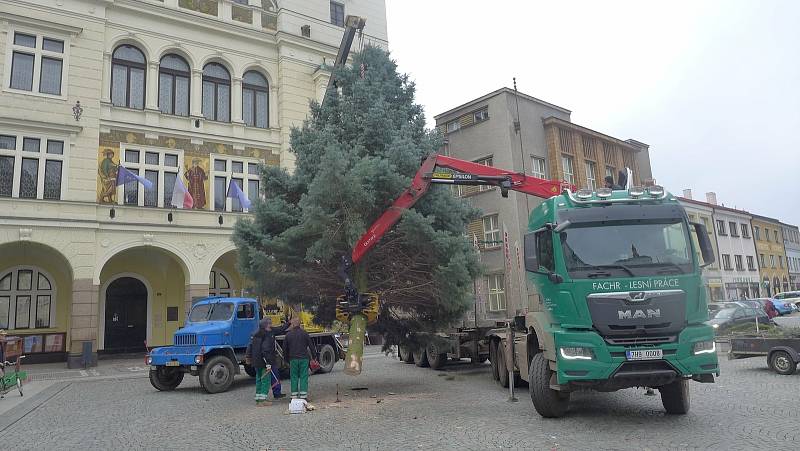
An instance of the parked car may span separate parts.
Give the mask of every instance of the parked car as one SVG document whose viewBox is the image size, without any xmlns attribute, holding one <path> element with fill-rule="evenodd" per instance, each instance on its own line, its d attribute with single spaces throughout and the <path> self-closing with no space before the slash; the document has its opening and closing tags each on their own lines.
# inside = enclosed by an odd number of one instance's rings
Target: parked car
<svg viewBox="0 0 800 451">
<path fill-rule="evenodd" d="M 794 311 L 791 306 L 795 305 L 789 301 L 788 301 L 774 297 L 771 300 L 773 304 L 780 314 L 783 315 L 792 313 Z"/>
<path fill-rule="evenodd" d="M 777 310 L 775 309 L 771 299 L 769 298 L 755 298 L 748 301 L 754 301 L 758 303 L 763 310 L 769 314 L 769 307 L 770 307 L 777 312 Z"/>
<path fill-rule="evenodd" d="M 759 308 L 743 307 L 737 307 L 725 308 L 717 312 L 713 318 L 705 323 L 711 325 L 718 334 L 721 331 L 725 331 L 736 325 L 756 322 L 763 324 L 769 324 L 772 322 L 764 310 Z"/>
<path fill-rule="evenodd" d="M 747 299 L 743 300 L 737 301 L 740 305 L 747 307 L 754 308 L 763 308 L 763 304 L 761 304 L 758 300 L 752 299 Z"/>
<path fill-rule="evenodd" d="M 791 291 L 785 292 L 778 293 L 773 297 L 784 302 L 788 302 L 795 307 L 796 310 L 800 308 L 800 291 Z"/>
</svg>

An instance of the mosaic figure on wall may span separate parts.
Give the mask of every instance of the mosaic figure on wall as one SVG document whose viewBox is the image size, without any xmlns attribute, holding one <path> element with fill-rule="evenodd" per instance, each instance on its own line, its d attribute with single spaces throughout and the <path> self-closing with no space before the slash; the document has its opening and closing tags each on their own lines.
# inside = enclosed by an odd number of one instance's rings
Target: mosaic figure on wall
<svg viewBox="0 0 800 451">
<path fill-rule="evenodd" d="M 192 161 L 192 167 L 184 174 L 188 182 L 188 189 L 190 194 L 194 200 L 194 209 L 204 209 L 206 204 L 205 181 L 209 179 L 206 173 L 199 165 L 201 160 L 195 157 Z"/>
<path fill-rule="evenodd" d="M 118 165 L 113 161 L 114 151 L 110 149 L 106 149 L 103 151 L 104 159 L 99 163 L 98 170 L 101 185 L 100 189 L 99 196 L 100 203 L 114 203 L 117 189 L 116 181 L 117 177 Z"/>
</svg>

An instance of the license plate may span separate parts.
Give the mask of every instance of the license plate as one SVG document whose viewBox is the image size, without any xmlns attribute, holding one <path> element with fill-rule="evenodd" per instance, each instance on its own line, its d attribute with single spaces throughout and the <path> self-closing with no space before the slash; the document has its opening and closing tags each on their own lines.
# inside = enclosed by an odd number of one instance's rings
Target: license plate
<svg viewBox="0 0 800 451">
<path fill-rule="evenodd" d="M 647 350 L 630 350 L 626 351 L 626 356 L 627 360 L 648 360 L 663 359 L 663 351 L 660 349 L 649 349 Z"/>
<path fill-rule="evenodd" d="M 180 366 L 180 363 L 177 361 L 167 361 L 165 365 L 167 366 L 174 367 Z"/>
</svg>

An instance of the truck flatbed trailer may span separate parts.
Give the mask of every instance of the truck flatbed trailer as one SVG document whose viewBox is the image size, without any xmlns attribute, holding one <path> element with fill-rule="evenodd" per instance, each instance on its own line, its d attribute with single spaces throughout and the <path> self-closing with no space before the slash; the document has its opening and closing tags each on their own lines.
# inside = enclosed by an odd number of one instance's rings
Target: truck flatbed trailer
<svg viewBox="0 0 800 451">
<path fill-rule="evenodd" d="M 731 347 L 728 356 L 730 360 L 755 357 L 766 357 L 768 367 L 779 374 L 786 375 L 794 374 L 800 361 L 800 337 L 768 337 L 745 336 L 731 338 L 730 343 Z"/>
</svg>

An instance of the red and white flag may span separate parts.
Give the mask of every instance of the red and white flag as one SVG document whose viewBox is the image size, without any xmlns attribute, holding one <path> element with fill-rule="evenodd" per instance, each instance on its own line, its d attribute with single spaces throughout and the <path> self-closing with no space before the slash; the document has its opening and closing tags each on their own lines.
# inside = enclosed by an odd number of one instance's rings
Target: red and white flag
<svg viewBox="0 0 800 451">
<path fill-rule="evenodd" d="M 179 174 L 174 185 L 171 203 L 174 207 L 180 208 L 191 209 L 194 203 L 193 198 L 182 181 L 182 178 Z"/>
</svg>

